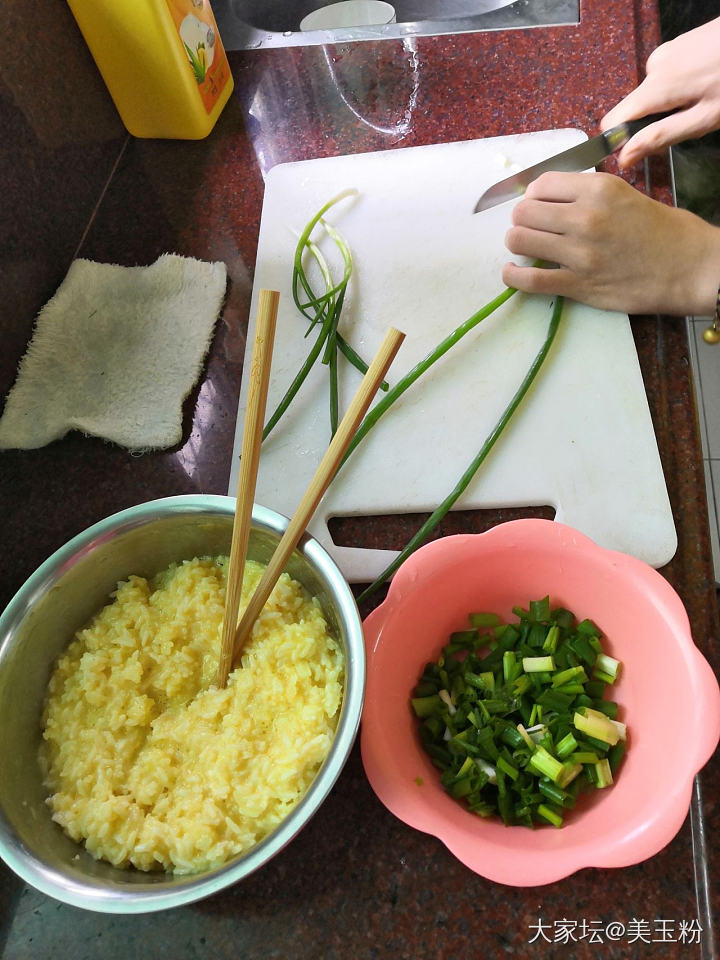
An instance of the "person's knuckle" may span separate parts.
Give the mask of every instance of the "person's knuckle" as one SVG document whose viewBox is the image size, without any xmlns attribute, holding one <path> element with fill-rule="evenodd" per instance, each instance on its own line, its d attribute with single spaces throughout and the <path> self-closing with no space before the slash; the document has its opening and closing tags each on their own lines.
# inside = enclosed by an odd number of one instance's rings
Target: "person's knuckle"
<svg viewBox="0 0 720 960">
<path fill-rule="evenodd" d="M 580 244 L 575 251 L 575 262 L 574 266 L 576 274 L 586 277 L 596 275 L 600 271 L 602 263 L 602 256 L 596 245 L 590 244 Z"/>
<path fill-rule="evenodd" d="M 668 57 L 672 55 L 671 42 L 665 42 L 656 47 L 650 54 L 646 62 L 646 72 L 650 71 L 664 64 Z"/>
<path fill-rule="evenodd" d="M 594 173 L 586 174 L 587 186 L 587 192 L 593 201 L 598 202 L 604 202 L 608 197 L 612 195 L 613 187 L 612 179 L 617 179 L 603 172 L 596 172 Z"/>
<path fill-rule="evenodd" d="M 547 171 L 542 173 L 531 182 L 526 189 L 525 198 L 533 199 L 542 196 L 552 189 L 554 179 L 554 175 L 552 171 Z"/>
<path fill-rule="evenodd" d="M 528 293 L 537 293 L 541 292 L 541 288 L 542 278 L 538 275 L 541 271 L 536 268 L 527 268 L 523 273 L 523 290 Z"/>
<path fill-rule="evenodd" d="M 506 286 L 518 288 L 522 288 L 522 270 L 513 263 L 508 263 L 503 268 L 501 273 L 503 282 Z"/>
<path fill-rule="evenodd" d="M 512 253 L 522 253 L 523 242 L 527 232 L 523 226 L 512 226 L 507 230 L 505 237 L 505 245 Z"/>
</svg>

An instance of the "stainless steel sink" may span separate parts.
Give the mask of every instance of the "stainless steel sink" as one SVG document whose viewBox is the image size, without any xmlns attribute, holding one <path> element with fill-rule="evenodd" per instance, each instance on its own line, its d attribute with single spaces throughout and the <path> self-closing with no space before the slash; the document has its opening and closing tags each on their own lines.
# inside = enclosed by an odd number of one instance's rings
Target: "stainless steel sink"
<svg viewBox="0 0 720 960">
<path fill-rule="evenodd" d="M 299 30 L 300 21 L 309 13 L 326 4 L 317 0 L 213 0 L 213 9 L 224 45 L 229 51 L 274 47 L 344 43 L 360 40 L 453 34 L 513 28 L 579 23 L 579 0 L 453 0 L 389 0 L 395 9 L 396 22 L 391 24 L 358 26 L 303 32 Z"/>
</svg>

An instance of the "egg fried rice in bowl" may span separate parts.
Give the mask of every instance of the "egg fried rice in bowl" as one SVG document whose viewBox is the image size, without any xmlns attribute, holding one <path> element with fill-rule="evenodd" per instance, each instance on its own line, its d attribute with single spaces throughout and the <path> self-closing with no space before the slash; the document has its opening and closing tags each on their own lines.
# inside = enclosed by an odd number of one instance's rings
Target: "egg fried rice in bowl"
<svg viewBox="0 0 720 960">
<path fill-rule="evenodd" d="M 91 854 L 115 865 L 189 873 L 210 869 L 253 847 L 283 821 L 308 788 L 329 751 L 342 698 L 343 656 L 336 641 L 328 634 L 320 604 L 284 573 L 256 623 L 241 663 L 222 690 L 214 686 L 221 640 L 228 557 L 194 559 L 173 565 L 151 581 L 134 575 L 120 584 L 113 599 L 75 639 L 52 675 L 44 719 L 44 743 L 41 752 L 53 817 L 74 840 L 84 843 Z M 244 609 L 265 567 L 252 561 L 247 566 L 241 605 Z"/>
<path fill-rule="evenodd" d="M 191 494 L 142 504 L 109 517 L 75 537 L 38 568 L 0 616 L 0 761 L 6 774 L 0 780 L 0 856 L 22 879 L 47 895 L 85 909 L 117 913 L 148 912 L 193 902 L 224 888 L 258 869 L 289 843 L 321 806 L 346 762 L 357 733 L 364 694 L 365 658 L 361 622 L 351 590 L 330 557 L 311 536 L 302 537 L 225 690 L 213 687 L 224 604 L 224 569 L 232 534 L 235 498 Z M 254 506 L 242 606 L 288 525 L 285 518 L 258 505 Z M 206 628 L 189 641 L 179 620 L 200 619 Z M 107 612 L 114 593 L 125 608 L 125 620 Z M 113 703 L 104 726 L 96 718 L 104 701 Z M 73 732 L 63 747 L 56 736 L 60 727 Z M 293 770 L 276 758 L 293 754 Z M 165 605 L 165 627 L 153 620 Z M 181 618 L 168 614 L 187 602 Z M 75 797 L 62 781 L 74 781 Z M 115 646 L 106 642 L 115 629 Z M 92 782 L 102 790 L 93 796 Z"/>
</svg>

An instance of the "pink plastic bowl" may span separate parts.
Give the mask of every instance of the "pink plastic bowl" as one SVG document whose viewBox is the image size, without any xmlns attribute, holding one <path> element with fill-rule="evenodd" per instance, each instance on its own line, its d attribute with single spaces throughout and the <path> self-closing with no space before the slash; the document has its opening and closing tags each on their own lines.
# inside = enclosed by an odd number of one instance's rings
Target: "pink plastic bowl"
<svg viewBox="0 0 720 960">
<path fill-rule="evenodd" d="M 720 738 L 720 691 L 712 669 L 694 645 L 685 609 L 677 594 L 659 573 L 632 557 L 600 548 L 585 536 L 555 521 L 520 520 L 502 524 L 483 534 L 452 536 L 427 544 L 407 560 L 394 577 L 387 598 L 364 622 L 368 675 L 361 731 L 362 758 L 371 786 L 388 809 L 408 825 L 438 837 L 462 863 L 490 880 L 516 886 L 534 886 L 556 881 L 584 867 L 619 867 L 643 861 L 660 851 L 678 832 L 688 811 L 694 775 L 710 758 Z M 469 611 L 492 611 L 511 619 L 511 608 L 548 595 L 553 605 L 569 608 L 580 618 L 593 618 L 605 635 L 606 651 L 623 662 L 623 672 L 614 694 L 621 707 L 620 718 L 628 724 L 628 750 L 614 784 L 574 810 L 562 828 L 505 827 L 500 820 L 482 820 L 444 793 L 437 771 L 421 747 L 408 698 L 426 662 L 436 659 L 451 631 L 466 628 Z"/>
</svg>

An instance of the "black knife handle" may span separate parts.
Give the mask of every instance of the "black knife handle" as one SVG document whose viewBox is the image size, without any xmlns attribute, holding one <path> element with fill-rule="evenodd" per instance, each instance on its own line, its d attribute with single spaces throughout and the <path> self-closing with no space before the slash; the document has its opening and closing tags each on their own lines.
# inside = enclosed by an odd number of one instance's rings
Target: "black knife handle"
<svg viewBox="0 0 720 960">
<path fill-rule="evenodd" d="M 653 114 L 633 120 L 627 121 L 625 123 L 629 139 L 641 130 L 652 123 L 665 119 L 678 111 L 673 110 L 671 111 L 661 112 Z"/>
</svg>

